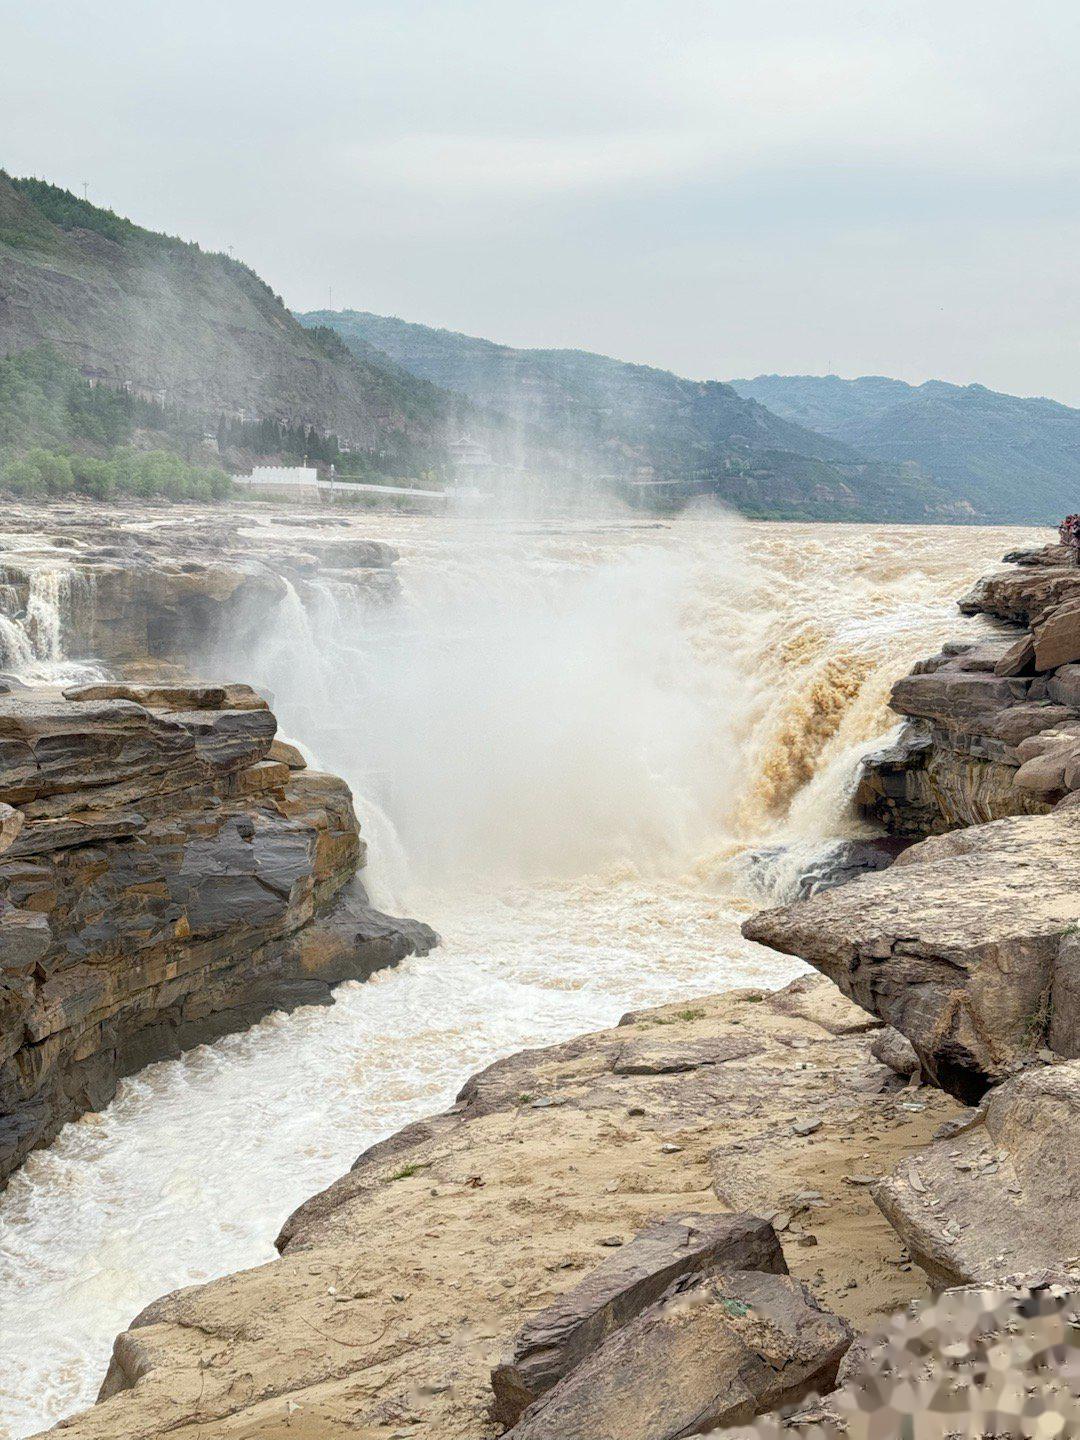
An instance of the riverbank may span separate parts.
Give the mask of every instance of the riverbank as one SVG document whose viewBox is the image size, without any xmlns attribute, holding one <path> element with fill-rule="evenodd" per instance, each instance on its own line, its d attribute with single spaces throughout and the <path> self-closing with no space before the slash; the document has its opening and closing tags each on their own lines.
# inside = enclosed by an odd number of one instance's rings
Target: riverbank
<svg viewBox="0 0 1080 1440">
<path fill-rule="evenodd" d="M 922 1290 L 896 1238 L 870 1200 L 865 1179 L 922 1145 L 958 1108 L 942 1093 L 912 1092 L 870 1053 L 875 1024 L 816 977 L 775 994 L 750 990 L 634 1015 L 616 1029 L 500 1062 L 470 1081 L 450 1113 L 412 1126 L 363 1155 L 350 1173 L 287 1220 L 279 1240 L 283 1258 L 259 1269 L 179 1293 L 151 1306 L 117 1343 L 102 1405 L 61 1425 L 60 1434 L 83 1437 L 215 1434 L 225 1436 L 475 1437 L 499 1434 L 506 1427 L 493 1416 L 490 1370 L 508 1353 L 525 1318 L 567 1292 L 650 1223 L 675 1214 L 752 1213 L 774 1218 L 791 1272 L 825 1305 L 861 1328 Z"/>
</svg>

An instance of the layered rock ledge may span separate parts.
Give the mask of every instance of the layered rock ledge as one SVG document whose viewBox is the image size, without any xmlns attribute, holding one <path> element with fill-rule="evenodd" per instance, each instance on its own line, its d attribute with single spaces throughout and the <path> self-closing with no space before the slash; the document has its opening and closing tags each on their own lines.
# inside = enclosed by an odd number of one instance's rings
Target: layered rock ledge
<svg viewBox="0 0 1080 1440">
<path fill-rule="evenodd" d="M 959 603 L 964 614 L 985 616 L 995 628 L 981 640 L 947 644 L 939 654 L 920 663 L 892 689 L 891 705 L 907 722 L 897 745 L 867 759 L 855 797 L 856 807 L 891 834 L 915 838 L 1018 814 L 1044 813 L 1080 785 L 1080 564 L 1062 546 L 1008 555 L 1013 567 L 983 579 Z"/>
<path fill-rule="evenodd" d="M 746 937 L 810 961 L 856 1002 L 909 1038 L 929 1078 L 968 1103 L 1045 1052 L 1064 1058 L 1080 1058 L 1080 949 L 1074 933 L 1080 921 L 1080 811 L 1071 809 L 1036 817 L 1014 817 L 927 840 L 905 851 L 892 868 L 754 917 L 743 926 Z"/>
<path fill-rule="evenodd" d="M 345 782 L 307 769 L 297 751 L 275 740 L 276 720 L 264 701 L 247 686 L 93 685 L 66 691 L 10 683 L 0 695 L 0 1180 L 76 1115 L 108 1104 L 122 1076 L 282 1008 L 327 1001 L 333 983 L 361 976 L 435 942 L 429 929 L 372 912 L 356 877 L 365 853 Z"/>
</svg>

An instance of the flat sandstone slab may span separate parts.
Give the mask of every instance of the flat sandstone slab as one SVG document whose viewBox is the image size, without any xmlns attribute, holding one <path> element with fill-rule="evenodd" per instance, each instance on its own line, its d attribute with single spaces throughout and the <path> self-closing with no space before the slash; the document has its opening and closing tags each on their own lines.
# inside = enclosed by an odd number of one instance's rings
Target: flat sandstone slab
<svg viewBox="0 0 1080 1440">
<path fill-rule="evenodd" d="M 864 1177 L 881 1177 L 925 1144 L 958 1107 L 941 1092 L 921 1092 L 917 1104 L 869 1053 L 872 1033 L 832 1033 L 865 1023 L 850 1001 L 815 1006 L 813 992 L 833 990 L 822 977 L 806 976 L 779 997 L 749 990 L 643 1012 L 620 1027 L 500 1061 L 470 1080 L 451 1111 L 413 1125 L 364 1154 L 347 1175 L 302 1207 L 283 1227 L 281 1260 L 156 1300 L 118 1340 L 102 1404 L 67 1420 L 57 1433 L 80 1440 L 149 1440 L 167 1432 L 173 1439 L 390 1440 L 413 1427 L 428 1440 L 486 1440 L 499 1434 L 490 1377 L 530 1317 L 557 1304 L 637 1235 L 669 1217 L 752 1213 L 775 1218 L 791 1273 L 856 1328 L 923 1291 L 923 1277 L 904 1262 L 897 1237 L 873 1203 Z M 682 1049 L 686 1068 L 626 1074 L 619 1058 L 648 1048 L 670 1061 Z M 720 1040 L 737 1041 L 741 1057 L 719 1062 Z M 784 1009 L 816 1009 L 831 1029 Z"/>
<path fill-rule="evenodd" d="M 829 1390 L 852 1337 L 848 1326 L 816 1305 L 808 1290 L 790 1277 L 758 1272 L 739 1272 L 717 1277 L 697 1277 L 676 1284 L 662 1302 L 656 1304 L 615 1333 L 561 1383 L 540 1399 L 510 1433 L 509 1440 L 672 1440 L 747 1420 L 764 1410 L 797 1403 L 810 1392 Z"/>
</svg>

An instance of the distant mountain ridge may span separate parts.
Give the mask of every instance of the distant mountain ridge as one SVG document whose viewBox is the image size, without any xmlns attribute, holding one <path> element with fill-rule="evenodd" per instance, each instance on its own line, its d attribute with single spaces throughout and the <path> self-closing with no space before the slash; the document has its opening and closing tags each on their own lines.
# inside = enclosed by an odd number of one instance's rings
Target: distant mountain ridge
<svg viewBox="0 0 1080 1440">
<path fill-rule="evenodd" d="M 1052 523 L 1080 507 L 1080 411 L 1045 398 L 1021 398 L 976 385 L 961 386 L 933 379 L 917 386 L 880 376 L 859 377 L 762 375 L 750 380 L 736 379 L 730 383 L 743 397 L 756 400 L 792 422 L 816 429 L 876 460 L 916 463 L 955 500 L 966 500 L 992 520 L 1027 523 Z"/>
<path fill-rule="evenodd" d="M 662 370 L 577 350 L 519 349 L 476 337 L 361 311 L 313 311 L 298 317 L 303 324 L 333 329 L 357 356 L 385 355 L 404 370 L 443 389 L 463 394 L 487 412 L 505 415 L 535 442 L 575 458 L 584 470 L 625 481 L 668 486 L 704 487 L 747 513 L 798 518 L 956 519 L 976 517 L 972 505 L 954 502 L 915 467 L 869 460 L 847 443 L 789 420 L 720 381 L 692 381 Z"/>
<path fill-rule="evenodd" d="M 490 486 L 508 483 L 551 498 L 595 486 L 618 489 L 635 504 L 664 508 L 705 492 L 753 517 L 820 520 L 899 521 L 1051 521 L 1080 505 L 1080 410 L 932 381 L 918 388 L 881 377 L 762 377 L 746 382 L 701 381 L 579 350 L 523 349 L 362 311 L 290 313 L 268 284 L 239 260 L 151 230 L 40 179 L 14 179 L 0 170 L 0 357 L 51 349 L 85 381 L 113 386 L 163 411 L 161 443 L 210 448 L 239 468 L 281 436 L 296 450 L 362 479 L 365 474 L 452 478 L 479 464 Z M 7 453 L 19 456 L 41 441 L 11 409 Z"/>
<path fill-rule="evenodd" d="M 772 414 L 765 406 L 742 398 L 729 385 L 717 381 L 691 382 L 666 371 L 577 350 L 519 349 L 480 338 L 361 311 L 318 311 L 299 316 L 303 324 L 330 327 L 361 353 L 382 352 L 407 371 L 537 428 L 571 424 L 578 439 L 609 444 L 617 435 L 637 444 L 674 415 L 688 421 L 695 438 L 711 442 L 736 440 L 758 449 L 784 449 L 814 458 L 848 460 L 857 458 L 850 447 Z"/>
</svg>

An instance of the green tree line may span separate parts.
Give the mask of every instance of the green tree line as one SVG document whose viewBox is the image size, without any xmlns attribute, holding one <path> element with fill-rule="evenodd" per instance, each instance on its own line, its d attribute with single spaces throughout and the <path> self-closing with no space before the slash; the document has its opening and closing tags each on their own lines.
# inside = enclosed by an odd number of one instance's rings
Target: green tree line
<svg viewBox="0 0 1080 1440">
<path fill-rule="evenodd" d="M 78 494 L 100 500 L 121 497 L 215 500 L 227 499 L 232 492 L 232 478 L 218 467 L 193 465 L 171 451 L 118 448 L 107 458 L 77 453 L 35 448 L 0 465 L 0 488 L 19 496 L 44 498 Z"/>
</svg>

